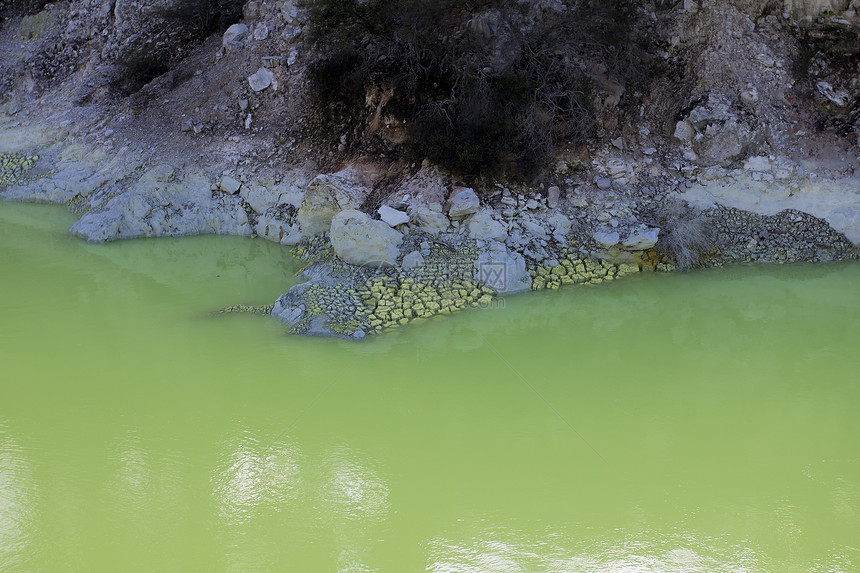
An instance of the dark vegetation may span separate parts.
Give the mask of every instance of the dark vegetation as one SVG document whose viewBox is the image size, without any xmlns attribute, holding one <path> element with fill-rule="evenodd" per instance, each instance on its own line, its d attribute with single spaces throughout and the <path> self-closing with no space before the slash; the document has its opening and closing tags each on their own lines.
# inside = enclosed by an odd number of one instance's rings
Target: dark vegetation
<svg viewBox="0 0 860 573">
<path fill-rule="evenodd" d="M 244 0 L 177 0 L 163 7 L 156 13 L 155 28 L 149 36 L 146 43 L 131 45 L 118 59 L 124 72 L 114 81 L 114 88 L 122 95 L 132 94 L 151 81 L 171 69 L 176 62 L 184 56 L 186 51 L 198 45 L 212 34 L 221 33 L 230 25 L 241 19 Z"/>
<path fill-rule="evenodd" d="M 26 15 L 38 13 L 47 4 L 52 0 L 0 0 L 0 18 L 16 15 Z"/>
<path fill-rule="evenodd" d="M 557 10 L 515 0 L 304 0 L 310 14 L 312 40 L 319 58 L 308 70 L 319 125 L 332 139 L 350 131 L 373 137 L 381 117 L 406 127 L 406 151 L 418 159 L 426 157 L 461 176 L 510 175 L 527 178 L 541 171 L 557 145 L 577 145 L 593 135 L 595 114 L 594 101 L 600 78 L 631 87 L 646 80 L 649 68 L 634 34 L 635 8 L 621 0 L 590 0 L 556 3 Z"/>
</svg>

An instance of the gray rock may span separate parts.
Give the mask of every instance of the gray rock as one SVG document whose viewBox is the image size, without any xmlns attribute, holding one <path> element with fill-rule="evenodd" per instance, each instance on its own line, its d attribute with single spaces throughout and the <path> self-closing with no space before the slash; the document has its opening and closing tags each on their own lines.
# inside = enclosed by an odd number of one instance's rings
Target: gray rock
<svg viewBox="0 0 860 573">
<path fill-rule="evenodd" d="M 610 188 L 612 184 L 612 180 L 609 178 L 603 177 L 595 178 L 595 182 L 598 188 L 604 190 Z"/>
<path fill-rule="evenodd" d="M 251 235 L 251 228 L 240 197 L 222 194 L 212 198 L 209 180 L 200 174 L 188 175 L 181 181 L 159 181 L 143 178 L 128 190 L 95 207 L 82 216 L 70 229 L 73 234 L 92 242 L 98 242 L 129 238 L 210 234 Z"/>
<path fill-rule="evenodd" d="M 677 122 L 674 130 L 673 137 L 681 143 L 690 143 L 695 135 L 695 128 L 687 121 L 682 120 Z"/>
<path fill-rule="evenodd" d="M 262 91 L 272 85 L 274 74 L 266 68 L 262 67 L 255 73 L 247 78 L 250 86 L 253 91 L 258 92 Z"/>
<path fill-rule="evenodd" d="M 240 23 L 237 23 L 230 26 L 224 33 L 222 39 L 222 46 L 229 51 L 234 51 L 241 50 L 244 46 L 243 39 L 249 31 L 248 26 Z"/>
<path fill-rule="evenodd" d="M 342 261 L 355 265 L 395 266 L 399 253 L 399 246 L 404 236 L 384 222 L 371 219 L 369 215 L 354 209 L 350 209 L 341 212 L 334 216 L 331 222 L 330 239 L 336 254 Z"/>
<path fill-rule="evenodd" d="M 734 120 L 730 120 L 719 126 L 712 126 L 707 130 L 705 139 L 695 150 L 700 159 L 707 165 L 721 165 L 725 166 L 734 161 L 741 158 L 754 142 L 755 136 L 748 127 Z"/>
<path fill-rule="evenodd" d="M 411 252 L 404 256 L 401 265 L 404 271 L 409 271 L 424 264 L 425 260 L 424 256 L 420 252 L 416 250 Z"/>
<path fill-rule="evenodd" d="M 452 218 L 463 218 L 476 212 L 480 206 L 480 202 L 478 197 L 474 190 L 470 188 L 462 188 L 455 190 L 452 194 L 447 203 L 448 216 Z"/>
<path fill-rule="evenodd" d="M 593 233 L 592 236 L 596 243 L 603 248 L 608 248 L 617 245 L 620 240 L 620 236 L 618 232 L 602 230 Z"/>
<path fill-rule="evenodd" d="M 254 39 L 260 41 L 266 40 L 269 35 L 269 29 L 267 25 L 263 23 L 256 25 L 253 34 Z"/>
<path fill-rule="evenodd" d="M 415 225 L 417 229 L 431 235 L 437 235 L 447 230 L 450 224 L 449 219 L 442 213 L 420 204 L 409 205 L 408 210 L 411 220 Z"/>
<path fill-rule="evenodd" d="M 541 239 L 545 240 L 549 238 L 549 235 L 546 229 L 541 225 L 529 219 L 523 219 L 520 223 L 524 230 L 530 234 Z"/>
<path fill-rule="evenodd" d="M 392 227 L 395 227 L 399 225 L 408 223 L 411 220 L 408 214 L 385 205 L 383 205 L 378 210 L 381 220 L 383 221 Z"/>
<path fill-rule="evenodd" d="M 550 186 L 547 191 L 547 203 L 550 208 L 557 208 L 560 197 L 560 188 L 557 186 Z"/>
<path fill-rule="evenodd" d="M 492 218 L 490 210 L 485 209 L 476 213 L 469 219 L 468 226 L 470 237 L 479 240 L 503 240 L 507 235 L 507 231 L 504 225 Z"/>
<path fill-rule="evenodd" d="M 532 280 L 526 268 L 525 260 L 519 253 L 508 250 L 505 245 L 496 241 L 491 241 L 487 249 L 480 253 L 475 262 L 476 277 L 495 290 L 499 296 L 530 291 Z"/>
</svg>

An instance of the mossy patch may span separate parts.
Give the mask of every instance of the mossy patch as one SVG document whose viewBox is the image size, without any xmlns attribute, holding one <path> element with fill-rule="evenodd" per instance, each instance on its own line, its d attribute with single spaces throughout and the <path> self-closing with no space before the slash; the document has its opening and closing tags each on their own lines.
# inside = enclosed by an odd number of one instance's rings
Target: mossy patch
<svg viewBox="0 0 860 573">
<path fill-rule="evenodd" d="M 557 265 L 538 265 L 533 263 L 529 264 L 529 272 L 532 277 L 532 290 L 541 290 L 546 289 L 555 290 L 564 285 L 593 285 L 635 274 L 648 267 L 641 264 L 623 263 L 618 264 L 589 258 L 576 251 L 565 248 L 561 250 Z"/>
</svg>

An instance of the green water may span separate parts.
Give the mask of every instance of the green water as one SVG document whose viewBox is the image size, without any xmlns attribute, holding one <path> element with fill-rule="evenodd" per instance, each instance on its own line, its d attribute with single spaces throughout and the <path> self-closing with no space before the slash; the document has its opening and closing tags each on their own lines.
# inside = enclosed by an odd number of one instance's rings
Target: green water
<svg viewBox="0 0 860 573">
<path fill-rule="evenodd" d="M 60 208 L 0 203 L 0 571 L 134 571 L 294 571 L 851 572 L 860 569 L 860 264 L 735 268 L 675 275 L 645 275 L 607 285 L 508 298 L 500 308 L 476 310 L 406 328 L 363 343 L 289 337 L 275 321 L 251 315 L 208 316 L 210 310 L 234 303 L 269 303 L 293 282 L 296 265 L 279 246 L 259 240 L 225 237 L 144 240 L 92 246 L 65 234 L 73 219 Z"/>
</svg>

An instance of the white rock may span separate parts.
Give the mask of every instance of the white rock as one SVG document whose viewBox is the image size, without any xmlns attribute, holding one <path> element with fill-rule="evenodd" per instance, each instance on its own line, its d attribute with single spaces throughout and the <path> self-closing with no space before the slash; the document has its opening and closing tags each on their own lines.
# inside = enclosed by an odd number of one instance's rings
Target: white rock
<svg viewBox="0 0 860 573">
<path fill-rule="evenodd" d="M 250 184 L 242 187 L 240 194 L 256 213 L 263 213 L 277 203 L 278 199 L 278 194 L 261 185 L 255 184 Z"/>
<path fill-rule="evenodd" d="M 381 220 L 383 221 L 392 227 L 395 227 L 399 225 L 408 223 L 411 220 L 408 214 L 385 205 L 383 205 L 378 210 Z"/>
<path fill-rule="evenodd" d="M 354 209 L 349 209 L 339 213 L 333 217 L 331 224 L 330 239 L 336 254 L 343 261 L 353 265 L 394 266 L 399 255 L 399 246 L 404 236 L 384 222 L 371 219 L 369 215 Z"/>
<path fill-rule="evenodd" d="M 846 107 L 851 100 L 850 95 L 843 90 L 837 90 L 833 88 L 831 84 L 820 80 L 816 85 L 818 92 L 831 102 L 840 107 Z"/>
<path fill-rule="evenodd" d="M 560 242 L 564 242 L 565 237 L 570 231 L 572 227 L 572 224 L 569 218 L 561 212 L 554 212 L 547 218 L 547 222 L 553 227 L 553 237 L 557 239 Z"/>
<path fill-rule="evenodd" d="M 476 213 L 480 205 L 480 201 L 474 190 L 470 188 L 461 188 L 453 192 L 447 203 L 448 216 L 452 218 L 460 218 Z"/>
<path fill-rule="evenodd" d="M 603 248 L 609 248 L 618 244 L 620 240 L 620 236 L 618 232 L 612 231 L 604 231 L 600 230 L 593 233 L 592 237 L 599 246 Z"/>
<path fill-rule="evenodd" d="M 659 237 L 659 228 L 641 226 L 630 233 L 626 239 L 622 242 L 622 246 L 626 249 L 631 250 L 646 250 L 655 246 Z"/>
<path fill-rule="evenodd" d="M 843 233 L 856 245 L 860 244 L 860 178 L 856 175 L 840 178 L 819 177 L 799 179 L 796 184 L 790 185 L 753 180 L 750 174 L 741 172 L 743 176 L 734 181 L 719 179 L 700 183 L 686 190 L 684 197 L 688 202 L 702 208 L 708 208 L 717 203 L 730 207 L 748 210 L 764 215 L 773 215 L 785 209 L 795 209 L 824 219 L 836 230 Z"/>
<path fill-rule="evenodd" d="M 232 177 L 228 176 L 223 176 L 219 184 L 219 188 L 223 191 L 232 194 L 236 194 L 239 190 L 241 186 L 241 183 Z"/>
<path fill-rule="evenodd" d="M 771 168 L 771 164 L 767 156 L 754 156 L 747 159 L 744 163 L 743 168 L 747 171 L 769 171 Z"/>
<path fill-rule="evenodd" d="M 251 88 L 254 92 L 259 92 L 271 86 L 274 76 L 272 72 L 262 66 L 256 73 L 248 77 L 248 81 Z"/>
<path fill-rule="evenodd" d="M 523 229 L 532 235 L 544 240 L 548 239 L 549 237 L 547 230 L 541 225 L 529 219 L 523 219 L 520 223 Z"/>
<path fill-rule="evenodd" d="M 424 264 L 425 260 L 423 255 L 417 250 L 411 252 L 404 256 L 401 265 L 404 271 L 408 271 L 420 266 Z"/>
</svg>

